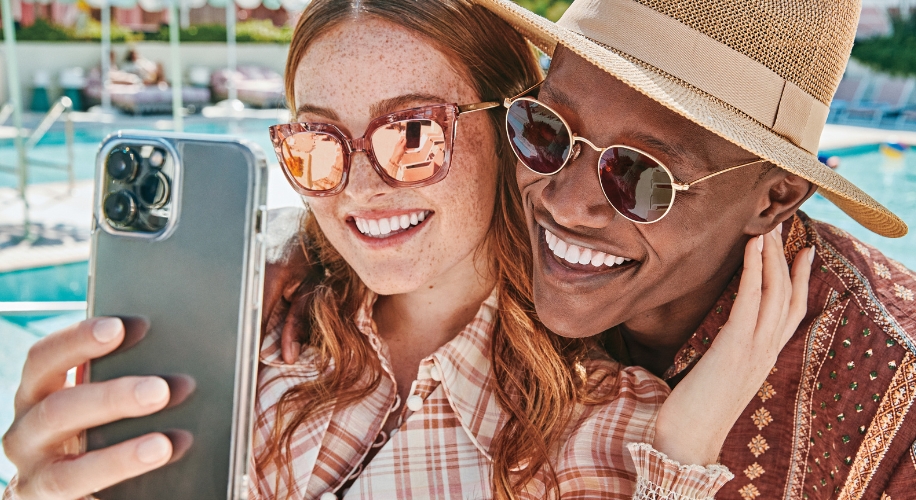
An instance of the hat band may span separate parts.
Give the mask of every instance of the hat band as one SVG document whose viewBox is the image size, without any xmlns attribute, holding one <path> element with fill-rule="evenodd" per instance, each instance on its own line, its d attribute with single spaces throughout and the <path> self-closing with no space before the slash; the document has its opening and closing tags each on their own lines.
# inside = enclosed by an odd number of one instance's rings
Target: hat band
<svg viewBox="0 0 916 500">
<path fill-rule="evenodd" d="M 826 122 L 829 107 L 761 63 L 666 15 L 633 0 L 578 0 L 572 4 L 557 24 L 594 41 L 647 63 L 721 100 L 753 118 L 808 152 L 816 153 L 821 133 Z"/>
</svg>

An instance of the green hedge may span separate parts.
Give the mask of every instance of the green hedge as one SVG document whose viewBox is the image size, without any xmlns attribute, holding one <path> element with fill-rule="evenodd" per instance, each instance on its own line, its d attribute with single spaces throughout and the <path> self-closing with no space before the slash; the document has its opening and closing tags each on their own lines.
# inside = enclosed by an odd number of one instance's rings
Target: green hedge
<svg viewBox="0 0 916 500">
<path fill-rule="evenodd" d="M 571 4 L 573 0 L 514 0 L 520 5 L 536 13 L 553 21 L 557 21 Z"/>
<path fill-rule="evenodd" d="M 893 31 L 891 35 L 871 38 L 857 41 L 852 50 L 852 57 L 858 61 L 879 71 L 903 76 L 916 75 L 916 15 L 911 15 L 907 17 L 893 16 L 891 20 Z"/>
<path fill-rule="evenodd" d="M 101 40 L 101 23 L 91 19 L 85 26 L 78 28 L 68 28 L 53 24 L 43 19 L 38 19 L 33 25 L 16 30 L 16 38 L 20 41 L 69 42 L 74 41 L 84 41 L 97 42 Z M 291 39 L 292 27 L 276 27 L 268 20 L 254 20 L 237 23 L 236 41 L 243 43 L 289 43 Z M 227 38 L 226 26 L 217 24 L 193 25 L 180 31 L 180 41 L 185 42 L 225 42 Z M 169 26 L 162 26 L 158 31 L 150 33 L 138 33 L 112 23 L 111 30 L 111 42 L 130 42 L 143 40 L 156 41 L 169 41 Z M 2 38 L 2 30 L 0 30 L 0 38 Z"/>
</svg>

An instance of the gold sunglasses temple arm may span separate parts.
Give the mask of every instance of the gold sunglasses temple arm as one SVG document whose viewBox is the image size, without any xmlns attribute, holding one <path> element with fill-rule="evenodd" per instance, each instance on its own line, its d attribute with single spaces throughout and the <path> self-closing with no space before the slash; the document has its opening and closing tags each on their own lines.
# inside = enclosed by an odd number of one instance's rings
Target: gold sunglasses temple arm
<svg viewBox="0 0 916 500">
<path fill-rule="evenodd" d="M 672 183 L 676 191 L 685 191 L 694 185 L 698 183 L 731 171 L 741 168 L 759 163 L 768 161 L 763 159 L 759 159 L 754 161 L 742 164 L 709 174 L 693 181 L 685 184 L 676 181 Z"/>
<path fill-rule="evenodd" d="M 493 101 L 488 102 L 484 102 L 471 104 L 459 105 L 458 110 L 459 114 L 470 113 L 478 111 L 490 109 L 498 107 L 501 105 L 499 102 Z"/>
<path fill-rule="evenodd" d="M 520 98 L 525 96 L 530 93 L 537 88 L 541 86 L 544 82 L 544 79 L 535 84 L 516 95 L 505 99 L 502 104 L 506 108 L 508 108 L 512 102 Z"/>
</svg>

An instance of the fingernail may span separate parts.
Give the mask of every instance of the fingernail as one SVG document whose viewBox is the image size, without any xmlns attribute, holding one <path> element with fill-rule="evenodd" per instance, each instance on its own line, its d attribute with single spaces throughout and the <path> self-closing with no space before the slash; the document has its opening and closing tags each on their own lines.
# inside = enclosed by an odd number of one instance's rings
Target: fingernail
<svg viewBox="0 0 916 500">
<path fill-rule="evenodd" d="M 301 352 L 301 344 L 298 342 L 292 342 L 291 346 L 294 353 L 296 357 L 297 360 Z"/>
<path fill-rule="evenodd" d="M 101 318 L 95 322 L 92 328 L 92 333 L 97 341 L 104 344 L 111 341 L 120 333 L 122 326 L 120 319 L 116 318 Z"/>
<path fill-rule="evenodd" d="M 757 239 L 757 245 L 758 250 L 762 251 L 764 243 L 763 240 L 763 235 L 759 235 Z"/>
<path fill-rule="evenodd" d="M 776 227 L 776 229 L 781 236 L 783 228 L 783 223 L 779 223 Z"/>
<path fill-rule="evenodd" d="M 167 384 L 163 379 L 156 377 L 151 377 L 143 380 L 136 385 L 134 390 L 136 399 L 141 405 L 146 406 L 152 405 L 161 402 L 167 398 L 169 394 L 169 389 Z"/>
<path fill-rule="evenodd" d="M 809 263 L 813 263 L 813 262 L 816 252 L 814 247 L 809 247 L 809 253 L 808 255 Z"/>
<path fill-rule="evenodd" d="M 137 446 L 136 453 L 137 457 L 142 463 L 149 464 L 160 462 L 166 458 L 170 452 L 171 445 L 168 439 L 164 436 L 150 436 Z"/>
<path fill-rule="evenodd" d="M 773 239 L 777 241 L 781 241 L 781 231 L 780 233 L 781 226 L 778 225 L 777 227 L 772 230 L 770 234 L 773 238 Z"/>
</svg>

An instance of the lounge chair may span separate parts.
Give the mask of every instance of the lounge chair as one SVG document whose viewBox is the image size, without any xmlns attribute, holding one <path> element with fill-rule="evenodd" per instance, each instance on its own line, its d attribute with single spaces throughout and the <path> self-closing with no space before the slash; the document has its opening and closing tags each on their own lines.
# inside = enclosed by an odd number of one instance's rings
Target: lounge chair
<svg viewBox="0 0 916 500">
<path fill-rule="evenodd" d="M 267 68 L 249 65 L 238 67 L 232 78 L 235 83 L 238 99 L 250 106 L 260 108 L 275 108 L 285 104 L 283 78 L 280 74 Z M 211 87 L 216 100 L 223 100 L 228 98 L 228 86 L 230 78 L 230 71 L 225 69 L 214 71 L 211 77 Z"/>
<path fill-rule="evenodd" d="M 867 87 L 868 80 L 866 75 L 844 75 L 832 100 L 828 117 L 828 122 L 836 122 L 843 114 L 848 106 L 859 101 Z"/>
<path fill-rule="evenodd" d="M 844 110 L 841 120 L 845 123 L 858 123 L 870 126 L 879 126 L 886 117 L 897 117 L 905 108 L 916 84 L 916 79 L 885 76 L 876 78 L 875 86 L 870 99 L 860 101 L 849 106 Z"/>
<path fill-rule="evenodd" d="M 136 114 L 167 114 L 172 112 L 172 90 L 165 82 L 157 85 L 144 85 L 137 77 L 136 81 L 113 84 L 109 86 L 112 105 L 125 112 Z M 182 105 L 197 112 L 210 102 L 210 89 L 194 87 L 182 87 Z M 97 104 L 101 103 L 102 87 L 100 72 L 97 68 L 90 72 L 85 91 L 87 101 L 91 104 Z"/>
</svg>

